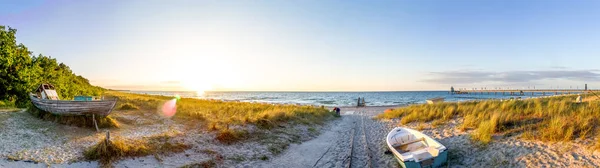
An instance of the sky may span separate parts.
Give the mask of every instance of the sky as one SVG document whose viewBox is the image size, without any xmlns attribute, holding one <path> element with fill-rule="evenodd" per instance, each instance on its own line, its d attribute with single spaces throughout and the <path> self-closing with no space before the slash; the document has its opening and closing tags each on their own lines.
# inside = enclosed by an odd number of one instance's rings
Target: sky
<svg viewBox="0 0 600 168">
<path fill-rule="evenodd" d="M 392 91 L 415 90 L 449 90 L 450 86 L 458 88 L 557 88 L 581 88 L 586 82 L 590 88 L 600 87 L 600 46 L 600 1 L 588 0 L 557 1 L 553 0 L 441 0 L 347 1 L 317 0 L 288 1 L 178 0 L 167 1 L 156 0 L 0 0 L 0 24 L 17 29 L 17 41 L 24 44 L 36 54 L 48 55 L 68 65 L 77 74 L 88 78 L 92 84 L 113 89 L 142 90 L 197 90 L 264 91 Z"/>
</svg>

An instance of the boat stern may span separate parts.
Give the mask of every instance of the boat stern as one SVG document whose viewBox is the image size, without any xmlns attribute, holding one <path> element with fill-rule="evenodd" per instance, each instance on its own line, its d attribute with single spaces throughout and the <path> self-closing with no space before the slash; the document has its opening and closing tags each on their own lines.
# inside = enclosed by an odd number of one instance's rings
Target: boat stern
<svg viewBox="0 0 600 168">
<path fill-rule="evenodd" d="M 435 168 L 437 167 L 441 167 L 447 163 L 447 159 L 448 151 L 446 150 L 442 152 L 435 158 L 429 160 L 425 160 L 420 162 L 410 161 L 405 162 L 401 159 L 397 157 L 396 158 L 401 166 L 401 167 L 406 168 L 420 168 L 431 167 Z"/>
</svg>

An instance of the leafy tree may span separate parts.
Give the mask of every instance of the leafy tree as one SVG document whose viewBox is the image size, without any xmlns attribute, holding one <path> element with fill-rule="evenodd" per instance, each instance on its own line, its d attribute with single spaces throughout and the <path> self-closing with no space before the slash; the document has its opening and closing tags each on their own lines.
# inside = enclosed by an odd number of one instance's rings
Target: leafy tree
<svg viewBox="0 0 600 168">
<path fill-rule="evenodd" d="M 34 91 L 39 84 L 44 83 L 50 83 L 56 86 L 57 92 L 62 99 L 71 99 L 77 95 L 100 95 L 105 89 L 91 85 L 87 79 L 81 76 L 75 75 L 67 65 L 60 63 L 55 59 L 41 54 L 34 56 L 24 44 L 17 44 L 16 37 L 16 29 L 0 25 L 0 101 L 5 101 L 10 102 L 22 107 L 26 105 L 29 101 L 28 94 Z"/>
</svg>

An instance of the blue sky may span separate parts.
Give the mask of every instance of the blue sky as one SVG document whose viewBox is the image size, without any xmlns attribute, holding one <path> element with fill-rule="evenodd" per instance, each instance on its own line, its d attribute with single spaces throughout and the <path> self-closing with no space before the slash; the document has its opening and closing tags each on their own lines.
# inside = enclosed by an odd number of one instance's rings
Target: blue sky
<svg viewBox="0 0 600 168">
<path fill-rule="evenodd" d="M 37 54 L 49 55 L 69 65 L 73 71 L 90 79 L 94 84 L 116 89 L 151 90 L 259 90 L 282 91 L 384 91 L 407 90 L 446 90 L 451 86 L 464 88 L 481 87 L 506 87 L 521 88 L 535 85 L 539 88 L 560 87 L 564 88 L 582 86 L 587 82 L 591 87 L 600 86 L 600 72 L 598 68 L 600 48 L 600 1 L 507 0 L 499 1 L 462 1 L 450 0 L 428 1 L 282 1 L 177 1 L 140 0 L 118 1 L 32 0 L 12 1 L 0 0 L 0 23 L 18 29 L 17 38 Z"/>
</svg>

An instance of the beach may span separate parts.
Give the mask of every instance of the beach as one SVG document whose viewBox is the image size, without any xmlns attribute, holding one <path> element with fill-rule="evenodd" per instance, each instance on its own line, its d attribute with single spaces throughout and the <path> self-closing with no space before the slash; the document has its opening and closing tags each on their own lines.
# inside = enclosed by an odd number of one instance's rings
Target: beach
<svg viewBox="0 0 600 168">
<path fill-rule="evenodd" d="M 104 130 L 97 132 L 92 129 L 69 126 L 57 124 L 50 121 L 42 121 L 23 110 L 17 112 L 0 112 L 0 143 L 2 147 L 0 151 L 0 167 L 100 167 L 97 161 L 88 161 L 83 158 L 83 151 L 97 142 L 105 136 Z M 141 116 L 124 113 L 114 116 L 119 120 L 126 118 L 135 123 L 122 128 L 110 130 L 112 136 L 117 136 L 121 138 L 136 139 L 168 134 L 173 142 L 181 142 L 192 146 L 191 148 L 179 153 L 161 154 L 130 158 L 125 158 L 113 163 L 114 167 L 179 167 L 187 165 L 201 163 L 207 161 L 213 162 L 220 167 L 230 167 L 240 165 L 258 160 L 262 157 L 271 158 L 273 154 L 269 150 L 270 145 L 280 142 L 262 142 L 258 140 L 249 141 L 227 145 L 214 140 L 215 134 L 204 130 L 194 128 L 165 119 L 156 118 L 151 115 Z M 291 130 L 287 133 L 280 133 L 262 132 L 277 137 L 278 140 L 287 141 L 286 138 L 299 137 L 300 142 L 316 136 L 315 132 L 307 131 L 309 127 L 301 125 L 296 126 L 292 125 L 290 127 L 276 131 Z M 310 127 L 319 129 L 319 125 Z"/>
<path fill-rule="evenodd" d="M 514 136 L 495 135 L 494 142 L 484 146 L 472 141 L 469 137 L 473 130 L 462 131 L 458 126 L 463 122 L 462 118 L 456 117 L 441 125 L 433 126 L 431 122 L 401 125 L 399 119 L 386 120 L 374 119 L 376 115 L 383 113 L 387 109 L 403 108 L 398 106 L 373 106 L 369 107 L 341 107 L 341 117 L 330 121 L 322 125 L 283 125 L 282 129 L 272 130 L 250 129 L 274 137 L 268 141 L 253 140 L 230 144 L 224 144 L 215 140 L 215 134 L 188 123 L 182 123 L 159 117 L 150 113 L 141 113 L 134 111 L 119 111 L 113 114 L 115 119 L 125 124 L 119 129 L 104 129 L 100 133 L 88 128 L 74 127 L 41 120 L 32 116 L 24 110 L 0 112 L 0 144 L 4 144 L 0 151 L 0 167 L 99 167 L 98 161 L 84 160 L 82 152 L 88 147 L 93 145 L 105 136 L 105 131 L 110 130 L 112 135 L 124 138 L 135 139 L 160 135 L 169 135 L 171 141 L 190 145 L 192 147 L 182 152 L 123 158 L 113 163 L 114 167 L 179 167 L 189 165 L 211 165 L 215 167 L 387 167 L 399 167 L 397 160 L 389 153 L 385 141 L 385 137 L 389 131 L 395 127 L 400 126 L 418 129 L 445 145 L 449 149 L 448 167 L 600 167 L 600 152 L 588 149 L 595 139 L 578 139 L 571 142 L 544 142 L 524 139 Z M 282 144 L 280 151 L 274 151 L 273 144 Z"/>
<path fill-rule="evenodd" d="M 426 123 L 422 132 L 437 140 L 449 149 L 448 167 L 596 167 L 600 166 L 600 152 L 590 150 L 589 145 L 594 139 L 577 140 L 574 142 L 561 142 L 553 143 L 525 140 L 515 137 L 493 137 L 498 140 L 484 147 L 470 140 L 469 135 L 472 131 L 462 131 L 457 127 L 463 120 L 457 117 L 444 125 L 433 127 L 430 123 Z M 352 167 L 365 167 L 369 165 L 373 167 L 399 167 L 395 158 L 390 154 L 385 154 L 388 149 L 384 142 L 388 131 L 399 125 L 399 120 L 378 121 L 370 118 L 391 107 L 363 107 L 359 108 L 347 107 L 342 107 L 343 119 L 333 123 L 317 138 L 298 145 L 292 145 L 288 151 L 275 159 L 265 163 L 257 164 L 261 167 L 279 167 L 285 165 L 291 165 L 291 167 L 343 167 L 349 165 L 350 149 L 350 142 L 353 138 L 355 150 L 352 154 Z M 361 133 L 352 134 L 355 128 L 358 128 L 357 132 L 361 132 L 364 127 L 366 133 L 366 142 L 356 137 L 365 135 Z M 422 126 L 412 123 L 403 126 L 415 129 Z"/>
</svg>

